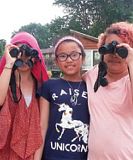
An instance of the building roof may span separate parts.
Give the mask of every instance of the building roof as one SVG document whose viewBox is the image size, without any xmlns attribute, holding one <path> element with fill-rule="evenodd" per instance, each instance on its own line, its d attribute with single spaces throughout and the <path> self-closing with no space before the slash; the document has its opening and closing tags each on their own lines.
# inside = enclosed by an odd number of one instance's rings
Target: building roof
<svg viewBox="0 0 133 160">
<path fill-rule="evenodd" d="M 98 38 L 97 38 L 93 36 L 88 35 L 74 30 L 70 30 L 70 34 L 72 34 L 72 36 L 76 36 L 77 35 L 84 38 L 88 39 L 95 42 L 98 42 Z M 45 54 L 50 54 L 51 53 L 52 54 L 54 50 L 54 47 L 50 47 L 52 48 L 41 49 L 42 53 L 44 54 L 47 53 Z"/>
<path fill-rule="evenodd" d="M 98 38 L 94 37 L 95 36 L 90 36 L 90 35 L 79 32 L 74 30 L 70 30 L 70 33 L 80 35 L 82 37 L 92 40 L 96 42 L 98 41 Z"/>
</svg>

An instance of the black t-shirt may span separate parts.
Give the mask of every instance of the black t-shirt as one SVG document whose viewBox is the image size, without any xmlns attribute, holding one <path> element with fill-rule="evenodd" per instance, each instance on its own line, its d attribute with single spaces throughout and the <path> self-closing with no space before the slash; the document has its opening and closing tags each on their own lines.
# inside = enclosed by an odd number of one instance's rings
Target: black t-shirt
<svg viewBox="0 0 133 160">
<path fill-rule="evenodd" d="M 68 81 L 61 79 L 52 79 L 45 82 L 39 92 L 39 95 L 43 97 L 49 101 L 50 103 L 50 108 L 49 125 L 46 137 L 45 145 L 43 155 L 43 160 L 85 160 L 87 159 L 88 147 L 87 143 L 88 141 L 88 135 L 89 123 L 90 119 L 88 110 L 87 95 L 86 85 L 84 81 L 80 82 L 74 82 Z"/>
</svg>

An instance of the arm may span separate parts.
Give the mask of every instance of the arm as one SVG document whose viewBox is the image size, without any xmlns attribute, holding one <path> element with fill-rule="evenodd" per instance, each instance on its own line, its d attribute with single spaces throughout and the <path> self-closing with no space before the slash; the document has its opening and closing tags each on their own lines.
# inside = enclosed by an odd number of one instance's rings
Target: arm
<svg viewBox="0 0 133 160">
<path fill-rule="evenodd" d="M 128 54 L 127 61 L 129 70 L 129 74 L 131 83 L 132 93 L 132 101 L 133 99 L 133 48 L 128 48 Z"/>
<path fill-rule="evenodd" d="M 16 59 L 17 58 L 12 58 L 9 53 L 9 49 L 10 51 L 11 47 L 14 47 L 14 45 L 7 45 L 5 48 L 5 52 L 4 57 L 5 55 L 6 62 L 5 66 L 0 76 L 0 85 L 1 83 L 0 88 L 0 94 L 1 92 L 0 97 L 0 106 L 2 106 L 5 100 L 5 96 L 6 97 L 9 85 L 11 74 L 14 63 Z"/>
<path fill-rule="evenodd" d="M 45 141 L 46 134 L 48 126 L 49 112 L 49 102 L 45 99 L 42 97 L 40 99 L 40 121 L 41 131 L 43 139 L 43 144 L 41 146 L 36 152 L 34 156 L 34 160 L 41 160 L 42 155 L 43 151 L 43 149 Z"/>
<path fill-rule="evenodd" d="M 118 45 L 119 47 L 123 46 L 127 48 L 128 52 L 128 56 L 126 57 L 126 61 L 128 66 L 130 79 L 131 81 L 132 97 L 132 101 L 133 99 L 133 48 L 129 47 L 131 46 L 125 43 L 122 43 Z"/>
</svg>

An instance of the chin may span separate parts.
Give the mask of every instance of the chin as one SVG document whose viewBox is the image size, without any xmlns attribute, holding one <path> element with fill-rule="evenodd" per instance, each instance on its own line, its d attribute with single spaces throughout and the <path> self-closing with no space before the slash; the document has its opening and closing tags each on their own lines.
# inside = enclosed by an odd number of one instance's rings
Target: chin
<svg viewBox="0 0 133 160">
<path fill-rule="evenodd" d="M 116 69 L 114 68 L 119 69 L 117 68 L 121 69 L 123 66 L 119 63 L 108 63 L 108 68 L 112 68 Z"/>
</svg>

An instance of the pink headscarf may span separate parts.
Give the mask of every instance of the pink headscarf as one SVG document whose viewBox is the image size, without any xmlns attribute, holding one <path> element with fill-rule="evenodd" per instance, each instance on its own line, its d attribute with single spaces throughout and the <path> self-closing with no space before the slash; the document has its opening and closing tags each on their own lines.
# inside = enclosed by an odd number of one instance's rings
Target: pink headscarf
<svg viewBox="0 0 133 160">
<path fill-rule="evenodd" d="M 38 44 L 37 39 L 36 41 L 35 37 L 30 34 L 26 32 L 20 32 L 18 33 L 12 38 L 10 42 L 11 42 L 11 44 L 23 43 L 29 45 L 33 48 L 37 50 L 39 54 L 39 59 L 40 57 L 41 62 L 39 61 L 36 63 L 34 65 L 31 71 L 32 71 L 32 73 L 38 82 L 39 81 L 43 82 L 43 81 L 48 79 L 47 70 L 46 72 L 46 67 L 45 65 L 43 56 Z M 1 74 L 5 65 L 6 61 L 5 56 L 3 56 L 0 62 L 0 74 Z"/>
</svg>

